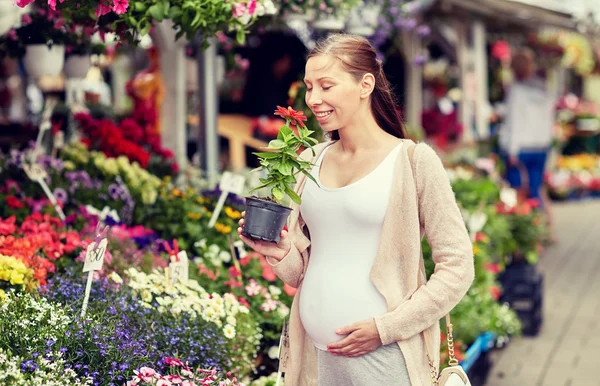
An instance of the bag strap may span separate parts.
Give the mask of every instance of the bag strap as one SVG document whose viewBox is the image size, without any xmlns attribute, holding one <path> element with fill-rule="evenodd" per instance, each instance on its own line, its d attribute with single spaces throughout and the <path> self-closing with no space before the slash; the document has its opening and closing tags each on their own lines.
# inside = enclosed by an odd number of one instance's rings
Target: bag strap
<svg viewBox="0 0 600 386">
<path fill-rule="evenodd" d="M 459 363 L 455 356 L 453 333 L 452 323 L 449 312 L 445 317 L 446 325 L 446 335 L 448 346 L 448 353 L 449 359 L 448 364 L 451 366 L 457 366 Z M 408 149 L 408 155 L 409 161 L 413 175 L 413 179 L 415 184 L 417 204 L 417 210 L 419 206 L 418 198 L 419 200 L 419 194 L 417 184 L 416 171 L 413 160 L 414 158 L 414 152 L 418 144 L 412 144 Z M 427 341 L 428 340 L 425 336 L 427 353 L 432 377 L 433 385 L 437 384 L 438 373 L 431 358 L 433 358 L 430 352 L 430 346 Z"/>
</svg>

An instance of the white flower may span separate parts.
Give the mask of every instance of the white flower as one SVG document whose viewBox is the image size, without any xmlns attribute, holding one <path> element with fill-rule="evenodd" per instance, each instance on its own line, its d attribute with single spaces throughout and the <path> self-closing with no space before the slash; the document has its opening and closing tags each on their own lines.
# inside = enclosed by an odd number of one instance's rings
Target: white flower
<svg viewBox="0 0 600 386">
<path fill-rule="evenodd" d="M 282 294 L 282 290 L 279 287 L 271 285 L 270 287 L 269 285 L 269 291 L 272 295 L 276 297 Z"/>
<path fill-rule="evenodd" d="M 213 308 L 207 308 L 203 311 L 202 315 L 203 319 L 207 321 L 212 321 L 212 320 L 215 316 L 215 312 Z"/>
<path fill-rule="evenodd" d="M 225 263 L 229 263 L 231 260 L 231 255 L 229 252 L 225 251 L 221 251 L 219 254 L 219 257 L 221 261 Z"/>
<path fill-rule="evenodd" d="M 123 284 L 123 281 L 119 274 L 115 271 L 116 272 L 112 272 L 109 276 L 109 278 L 115 282 L 115 283 L 119 284 Z"/>
<path fill-rule="evenodd" d="M 264 0 L 262 5 L 263 5 L 265 9 L 265 13 L 271 15 L 276 14 L 278 10 L 272 0 Z"/>
<path fill-rule="evenodd" d="M 224 334 L 226 338 L 231 339 L 232 339 L 235 337 L 236 333 L 235 327 L 229 324 L 227 324 L 223 329 Z"/>
<path fill-rule="evenodd" d="M 278 302 L 272 299 L 267 299 L 260 307 L 260 309 L 266 312 L 270 312 L 276 310 L 278 305 Z"/>
<path fill-rule="evenodd" d="M 283 318 L 287 317 L 289 315 L 290 311 L 289 307 L 283 304 L 280 304 L 280 305 L 277 311 L 278 311 L 278 314 Z"/>
<path fill-rule="evenodd" d="M 273 359 L 277 359 L 279 354 L 279 347 L 277 346 L 273 346 L 268 350 L 268 354 L 269 358 Z"/>
<path fill-rule="evenodd" d="M 246 286 L 245 290 L 249 297 L 250 296 L 254 296 L 258 295 L 261 291 L 263 287 L 256 282 L 255 280 L 251 280 L 250 284 Z"/>
<path fill-rule="evenodd" d="M 199 248 L 205 248 L 207 240 L 206 239 L 202 239 L 198 241 L 197 240 L 194 244 L 194 247 Z"/>
<path fill-rule="evenodd" d="M 237 321 L 235 317 L 233 316 L 229 316 L 226 318 L 226 322 L 231 325 L 234 326 L 236 326 L 237 325 Z"/>
<path fill-rule="evenodd" d="M 220 251 L 220 247 L 219 249 L 218 245 L 213 244 L 208 248 L 208 252 L 212 254 L 218 254 Z"/>
<path fill-rule="evenodd" d="M 249 309 L 245 306 L 241 305 L 240 307 L 239 305 L 239 312 L 242 314 L 247 314 L 249 313 Z"/>
</svg>

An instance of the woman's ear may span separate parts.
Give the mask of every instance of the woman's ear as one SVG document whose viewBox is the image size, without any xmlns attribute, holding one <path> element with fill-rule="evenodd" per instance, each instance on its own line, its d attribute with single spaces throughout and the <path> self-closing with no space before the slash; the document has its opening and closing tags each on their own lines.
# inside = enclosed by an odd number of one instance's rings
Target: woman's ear
<svg viewBox="0 0 600 386">
<path fill-rule="evenodd" d="M 364 98 L 369 98 L 373 91 L 375 86 L 375 79 L 374 75 L 370 73 L 366 73 L 363 77 L 360 83 L 361 91 L 361 98 L 366 99 Z"/>
</svg>

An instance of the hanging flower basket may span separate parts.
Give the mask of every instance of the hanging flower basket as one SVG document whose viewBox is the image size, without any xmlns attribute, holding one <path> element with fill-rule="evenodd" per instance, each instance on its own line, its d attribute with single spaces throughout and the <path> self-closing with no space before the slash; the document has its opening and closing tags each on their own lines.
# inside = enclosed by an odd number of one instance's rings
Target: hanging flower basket
<svg viewBox="0 0 600 386">
<path fill-rule="evenodd" d="M 65 74 L 68 78 L 75 79 L 80 79 L 85 78 L 91 66 L 91 55 L 72 55 L 68 56 L 65 62 L 64 69 Z"/>
<path fill-rule="evenodd" d="M 44 44 L 35 44 L 26 46 L 26 52 L 23 59 L 23 63 L 27 72 L 30 77 L 37 78 L 44 76 L 56 76 L 60 74 L 63 68 L 65 53 L 65 46 L 61 45 L 56 45 L 48 46 Z"/>
</svg>

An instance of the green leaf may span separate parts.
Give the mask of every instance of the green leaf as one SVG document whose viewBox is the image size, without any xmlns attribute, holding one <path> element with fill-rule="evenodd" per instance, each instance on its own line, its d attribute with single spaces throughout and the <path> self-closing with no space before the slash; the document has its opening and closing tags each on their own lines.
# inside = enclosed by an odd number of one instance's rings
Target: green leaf
<svg viewBox="0 0 600 386">
<path fill-rule="evenodd" d="M 288 186 L 286 186 L 286 190 L 285 191 L 286 193 L 290 198 L 293 202 L 299 205 L 301 204 L 301 199 L 296 192 L 295 192 Z"/>
<path fill-rule="evenodd" d="M 278 169 L 282 174 L 287 176 L 292 174 L 293 169 L 291 165 L 288 163 L 283 163 L 279 165 Z"/>
<path fill-rule="evenodd" d="M 145 18 L 141 20 L 140 20 L 138 24 L 138 29 L 140 33 L 140 35 L 146 35 L 149 33 L 151 26 L 150 22 L 146 19 Z"/>
<path fill-rule="evenodd" d="M 283 191 L 279 188 L 278 187 L 274 187 L 271 191 L 273 196 L 275 199 L 275 200 L 279 201 L 283 200 L 284 196 L 284 195 Z"/>
<path fill-rule="evenodd" d="M 303 169 L 303 170 L 300 171 L 304 174 L 305 174 L 305 176 L 313 181 L 318 186 L 319 186 L 318 182 L 316 180 L 309 171 Z"/>
<path fill-rule="evenodd" d="M 170 19 L 176 19 L 180 18 L 183 12 L 182 12 L 181 8 L 177 6 L 172 6 L 174 7 L 170 7 L 168 16 L 169 16 Z"/>
<path fill-rule="evenodd" d="M 164 17 L 168 17 L 170 8 L 170 1 L 168 0 L 163 0 L 162 5 L 163 5 L 164 13 Z"/>
<path fill-rule="evenodd" d="M 135 11 L 140 12 L 144 12 L 147 10 L 147 6 L 145 3 L 141 2 L 135 2 L 133 7 Z"/>
<path fill-rule="evenodd" d="M 245 42 L 246 35 L 244 30 L 238 30 L 236 34 L 236 41 L 239 43 L 237 44 L 243 45 Z"/>
<path fill-rule="evenodd" d="M 280 156 L 281 155 L 275 152 L 254 152 L 253 154 L 259 157 L 269 159 L 279 158 Z"/>
<path fill-rule="evenodd" d="M 130 15 L 127 19 L 130 25 L 136 28 L 137 28 L 138 24 L 137 20 L 133 17 L 131 16 Z"/>
<path fill-rule="evenodd" d="M 280 140 L 276 139 L 269 142 L 268 148 L 278 150 L 284 148 L 286 145 L 286 143 Z"/>
<path fill-rule="evenodd" d="M 151 6 L 148 10 L 148 14 L 155 20 L 159 22 L 163 20 L 165 15 L 164 8 L 162 3 L 156 3 Z"/>
</svg>

